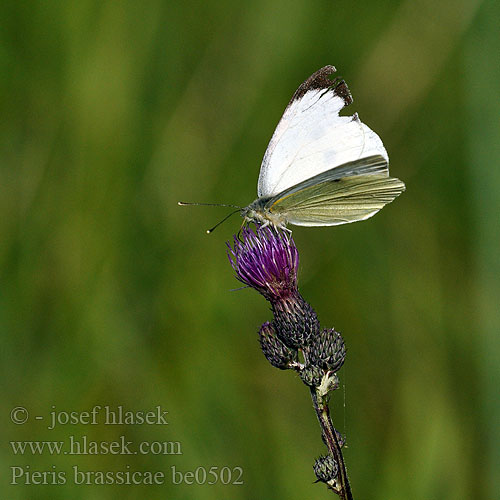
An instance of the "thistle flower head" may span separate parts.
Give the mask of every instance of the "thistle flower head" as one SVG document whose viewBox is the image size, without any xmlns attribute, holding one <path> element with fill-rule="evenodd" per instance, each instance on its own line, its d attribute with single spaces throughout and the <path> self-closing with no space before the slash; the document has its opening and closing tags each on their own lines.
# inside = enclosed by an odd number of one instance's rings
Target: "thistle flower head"
<svg viewBox="0 0 500 500">
<path fill-rule="evenodd" d="M 297 294 L 297 273 L 299 261 L 298 251 L 292 238 L 271 227 L 258 228 L 256 232 L 247 227 L 241 231 L 241 239 L 234 237 L 233 248 L 228 241 L 228 257 L 239 281 L 253 288 L 263 295 L 269 301 L 274 302 Z"/>
</svg>

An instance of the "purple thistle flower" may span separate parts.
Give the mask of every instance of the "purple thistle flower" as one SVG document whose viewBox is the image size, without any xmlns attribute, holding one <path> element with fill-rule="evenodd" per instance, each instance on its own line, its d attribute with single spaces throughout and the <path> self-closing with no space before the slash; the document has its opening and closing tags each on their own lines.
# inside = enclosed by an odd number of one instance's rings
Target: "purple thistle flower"
<svg viewBox="0 0 500 500">
<path fill-rule="evenodd" d="M 297 275 L 299 260 L 298 252 L 293 239 L 289 236 L 271 228 L 258 228 L 256 232 L 247 227 L 243 229 L 241 234 L 242 240 L 234 236 L 233 247 L 228 243 L 228 257 L 238 280 L 253 288 L 263 295 L 271 304 L 274 315 L 273 327 L 278 338 L 289 348 L 296 349 L 307 345 L 311 338 L 319 332 L 319 324 L 316 314 L 312 308 L 302 297 L 298 291 L 297 284 Z"/>
<path fill-rule="evenodd" d="M 299 261 L 299 254 L 292 238 L 268 227 L 264 228 L 258 228 L 256 233 L 246 226 L 241 233 L 241 240 L 234 236 L 234 250 L 228 241 L 228 257 L 239 281 L 255 289 L 271 302 L 284 299 L 297 294 L 297 273 Z"/>
</svg>

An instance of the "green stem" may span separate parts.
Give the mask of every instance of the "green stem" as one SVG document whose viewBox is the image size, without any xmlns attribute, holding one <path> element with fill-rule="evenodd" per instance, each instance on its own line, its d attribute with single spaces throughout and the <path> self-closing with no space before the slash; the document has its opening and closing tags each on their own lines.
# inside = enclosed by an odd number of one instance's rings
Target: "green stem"
<svg viewBox="0 0 500 500">
<path fill-rule="evenodd" d="M 322 431 L 324 437 L 329 451 L 336 461 L 339 469 L 337 480 L 339 484 L 339 491 L 336 491 L 342 500 L 353 500 L 352 494 L 341 450 L 334 427 L 331 420 L 326 396 L 321 396 L 318 392 L 317 388 L 311 387 L 310 390 L 313 403 Z"/>
</svg>

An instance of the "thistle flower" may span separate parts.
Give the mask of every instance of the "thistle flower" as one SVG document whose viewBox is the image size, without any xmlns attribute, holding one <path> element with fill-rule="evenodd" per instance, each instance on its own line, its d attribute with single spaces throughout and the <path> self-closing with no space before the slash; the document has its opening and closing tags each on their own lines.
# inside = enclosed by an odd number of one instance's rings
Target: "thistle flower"
<svg viewBox="0 0 500 500">
<path fill-rule="evenodd" d="M 297 273 L 299 261 L 299 255 L 293 239 L 277 232 L 277 230 L 268 227 L 259 228 L 255 234 L 250 228 L 246 227 L 241 232 L 241 240 L 234 236 L 234 250 L 227 242 L 229 259 L 239 281 L 255 289 L 271 302 L 284 299 L 297 294 Z"/>
<path fill-rule="evenodd" d="M 299 260 L 298 251 L 292 238 L 272 228 L 258 228 L 256 232 L 247 227 L 242 230 L 240 239 L 234 236 L 233 247 L 228 243 L 228 257 L 239 281 L 253 288 L 263 295 L 271 304 L 274 315 L 273 327 L 278 338 L 288 347 L 292 349 L 301 348 L 308 344 L 311 338 L 319 332 L 319 322 L 315 312 L 312 308 L 302 297 L 298 291 L 297 284 L 297 275 Z"/>
</svg>

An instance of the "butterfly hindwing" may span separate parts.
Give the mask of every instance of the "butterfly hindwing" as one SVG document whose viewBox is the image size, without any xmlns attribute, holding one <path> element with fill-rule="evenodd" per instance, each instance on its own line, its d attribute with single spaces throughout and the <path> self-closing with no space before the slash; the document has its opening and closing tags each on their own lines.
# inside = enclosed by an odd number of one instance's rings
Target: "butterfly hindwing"
<svg viewBox="0 0 500 500">
<path fill-rule="evenodd" d="M 272 198 L 267 202 L 266 207 L 271 213 L 278 213 L 285 217 L 287 221 L 295 225 L 318 226 L 327 226 L 348 223 L 366 219 L 373 215 L 403 192 L 405 188 L 404 183 L 398 179 L 389 177 L 387 171 L 387 163 L 383 157 L 377 155 L 348 163 L 321 173 L 290 188 Z"/>
</svg>

